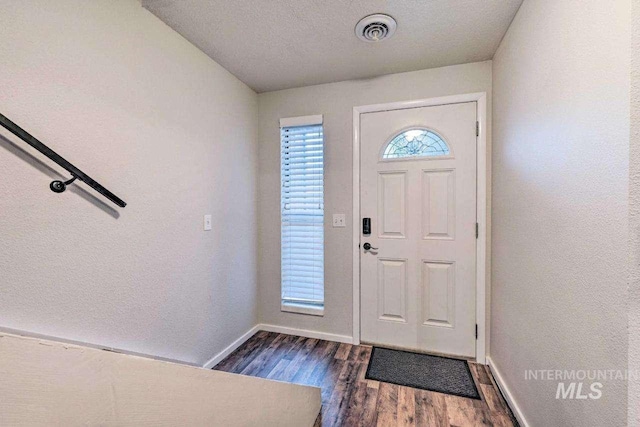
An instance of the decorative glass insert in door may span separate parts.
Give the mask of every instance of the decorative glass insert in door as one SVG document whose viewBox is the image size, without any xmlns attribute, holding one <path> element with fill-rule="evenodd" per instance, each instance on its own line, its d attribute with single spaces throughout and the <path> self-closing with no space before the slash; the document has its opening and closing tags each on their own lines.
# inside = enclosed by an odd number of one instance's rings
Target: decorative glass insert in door
<svg viewBox="0 0 640 427">
<path fill-rule="evenodd" d="M 411 157 L 425 157 L 448 156 L 451 154 L 449 146 L 439 134 L 427 129 L 414 128 L 402 132 L 395 136 L 386 146 L 383 153 L 382 158 L 386 160 L 390 160 Z"/>
</svg>

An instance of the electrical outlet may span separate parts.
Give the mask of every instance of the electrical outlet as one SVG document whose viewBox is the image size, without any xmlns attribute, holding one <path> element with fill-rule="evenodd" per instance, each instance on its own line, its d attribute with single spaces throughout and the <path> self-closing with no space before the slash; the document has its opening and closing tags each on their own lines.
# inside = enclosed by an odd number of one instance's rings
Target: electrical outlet
<svg viewBox="0 0 640 427">
<path fill-rule="evenodd" d="M 333 227 L 346 227 L 346 223 L 345 214 L 333 214 Z"/>
<path fill-rule="evenodd" d="M 204 230 L 207 231 L 211 231 L 212 229 L 212 216 L 209 214 L 205 215 L 204 216 Z"/>
</svg>

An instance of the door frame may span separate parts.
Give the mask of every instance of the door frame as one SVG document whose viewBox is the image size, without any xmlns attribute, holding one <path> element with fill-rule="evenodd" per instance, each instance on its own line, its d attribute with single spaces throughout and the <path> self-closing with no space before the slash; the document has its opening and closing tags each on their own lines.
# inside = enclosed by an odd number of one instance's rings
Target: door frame
<svg viewBox="0 0 640 427">
<path fill-rule="evenodd" d="M 360 181 L 360 116 L 365 113 L 398 110 L 441 105 L 471 102 L 477 102 L 477 120 L 479 124 L 479 134 L 477 138 L 477 193 L 476 220 L 478 224 L 478 237 L 476 241 L 476 321 L 478 329 L 478 334 L 476 342 L 476 363 L 486 364 L 486 339 L 488 335 L 486 296 L 487 282 L 487 268 L 490 264 L 487 234 L 487 224 L 489 219 L 488 204 L 488 196 L 490 192 L 490 183 L 487 178 L 490 171 L 490 165 L 487 160 L 487 96 L 486 92 L 473 93 L 416 100 L 359 106 L 353 107 L 353 193 L 353 324 L 353 344 L 360 344 L 360 298 L 361 294 L 360 279 Z"/>
</svg>

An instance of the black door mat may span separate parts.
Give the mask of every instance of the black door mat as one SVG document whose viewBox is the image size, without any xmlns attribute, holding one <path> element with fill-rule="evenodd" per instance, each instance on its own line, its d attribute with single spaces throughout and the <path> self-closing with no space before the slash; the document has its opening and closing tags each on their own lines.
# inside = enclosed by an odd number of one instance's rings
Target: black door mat
<svg viewBox="0 0 640 427">
<path fill-rule="evenodd" d="M 480 396 L 471 374 L 467 361 L 463 360 L 377 347 L 373 347 L 365 378 L 410 387 L 464 397 L 480 400 Z"/>
</svg>

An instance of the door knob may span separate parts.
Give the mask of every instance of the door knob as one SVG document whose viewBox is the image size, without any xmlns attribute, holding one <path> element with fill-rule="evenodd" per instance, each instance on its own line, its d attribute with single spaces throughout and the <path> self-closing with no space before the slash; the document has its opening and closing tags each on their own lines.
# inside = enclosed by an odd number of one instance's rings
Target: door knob
<svg viewBox="0 0 640 427">
<path fill-rule="evenodd" d="M 370 243 L 366 242 L 368 243 L 364 243 L 363 247 L 365 251 L 374 250 L 378 250 L 378 248 L 372 247 Z"/>
</svg>

